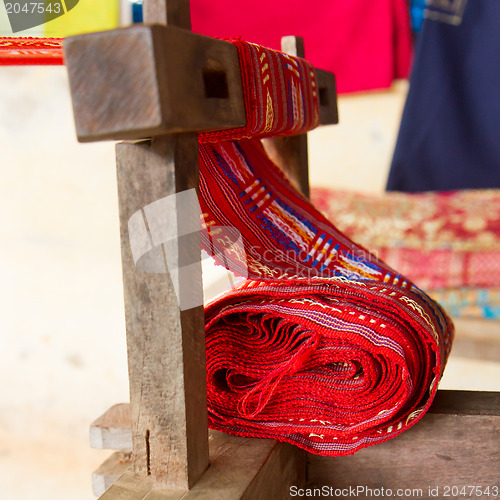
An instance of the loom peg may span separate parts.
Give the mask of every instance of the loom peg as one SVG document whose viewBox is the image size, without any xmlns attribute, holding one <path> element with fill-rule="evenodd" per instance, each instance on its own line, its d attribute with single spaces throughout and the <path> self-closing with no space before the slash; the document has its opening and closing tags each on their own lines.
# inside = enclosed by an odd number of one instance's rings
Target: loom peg
<svg viewBox="0 0 500 500">
<path fill-rule="evenodd" d="M 156 24 L 176 26 L 187 30 L 191 30 L 191 25 L 190 4 L 189 0 L 146 0 L 143 5 L 143 15 L 144 23 L 149 24 Z"/>
</svg>

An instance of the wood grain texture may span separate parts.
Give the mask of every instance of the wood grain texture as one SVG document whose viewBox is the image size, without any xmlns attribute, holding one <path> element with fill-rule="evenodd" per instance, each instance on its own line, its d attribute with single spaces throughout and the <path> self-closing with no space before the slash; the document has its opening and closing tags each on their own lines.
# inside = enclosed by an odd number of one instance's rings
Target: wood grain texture
<svg viewBox="0 0 500 500">
<path fill-rule="evenodd" d="M 436 414 L 479 416 L 483 415 L 496 416 L 500 416 L 500 392 L 484 391 L 466 391 L 444 390 L 438 390 L 434 401 L 428 412 Z"/>
<path fill-rule="evenodd" d="M 144 500 L 152 490 L 153 482 L 151 477 L 139 478 L 134 472 L 133 467 L 130 467 L 125 473 L 120 476 L 118 480 L 111 485 L 100 498 L 99 500 Z"/>
<path fill-rule="evenodd" d="M 128 223 L 131 216 L 151 203 L 173 194 L 198 187 L 198 161 L 197 138 L 195 134 L 185 134 L 181 136 L 164 137 L 138 143 L 122 143 L 117 145 L 117 163 L 121 237 L 131 404 L 132 436 L 136 473 L 143 478 L 149 475 L 154 479 L 154 484 L 166 488 L 186 488 L 192 486 L 208 466 L 208 454 L 204 315 L 202 306 L 184 311 L 180 309 L 169 273 L 157 274 L 138 272 L 134 264 L 129 240 Z M 190 283 L 181 283 L 188 293 L 202 294 L 201 262 L 197 275 Z M 201 253 L 199 237 L 189 241 L 196 252 Z M 174 212 L 170 216 L 177 217 L 177 224 L 182 223 L 181 214 Z"/>
<path fill-rule="evenodd" d="M 145 486 L 129 469 L 105 494 L 101 500 L 144 500 L 270 500 L 289 499 L 289 485 L 303 485 L 305 477 L 305 462 L 303 453 L 294 447 L 278 443 L 272 440 L 245 438 L 227 435 L 216 431 L 210 431 L 210 467 L 191 490 L 156 490 L 151 483 Z"/>
<path fill-rule="evenodd" d="M 492 416 L 496 416 L 500 415 L 500 393 L 489 391 L 467 391 L 445 390 L 438 390 L 434 401 L 427 414 L 440 414 L 460 416 L 479 416 L 483 415 Z M 122 403 L 111 407 L 105 414 L 98 418 L 95 422 L 105 422 L 105 425 L 99 425 L 106 441 L 110 442 L 111 438 L 105 433 L 129 433 L 128 441 L 131 442 L 131 432 L 129 424 L 130 407 L 129 404 Z"/>
<path fill-rule="evenodd" d="M 270 499 L 279 500 L 286 500 L 290 498 L 290 487 L 293 486 L 301 487 L 305 485 L 306 477 L 306 452 L 287 444 L 280 444 L 274 448 L 271 454 L 254 480 L 249 486 L 242 497 L 242 500 L 266 500 Z"/>
<path fill-rule="evenodd" d="M 263 144 L 271 160 L 285 172 L 292 183 L 301 193 L 308 197 L 310 193 L 309 182 L 308 149 L 307 134 L 283 137 L 276 137 L 264 139 Z M 281 44 L 282 51 L 297 57 L 304 57 L 304 43 L 302 38 L 293 36 L 282 37 Z"/>
<path fill-rule="evenodd" d="M 131 452 L 116 452 L 108 458 L 92 475 L 92 488 L 93 494 L 97 497 L 101 497 L 108 488 L 130 468 L 132 467 L 132 456 Z"/>
<path fill-rule="evenodd" d="M 263 140 L 264 147 L 271 160 L 286 174 L 292 185 L 308 198 L 310 194 L 308 167 L 308 150 L 307 135 L 303 135 L 267 138 Z"/>
<path fill-rule="evenodd" d="M 128 450 L 132 450 L 131 420 L 130 413 L 130 404 L 121 403 L 113 406 L 105 413 L 94 421 L 90 426 L 90 446 L 95 449 Z"/>
<path fill-rule="evenodd" d="M 352 456 L 333 458 L 310 455 L 308 462 L 308 479 L 311 485 L 321 486 L 326 485 L 342 488 L 359 485 L 374 488 L 410 488 L 423 489 L 424 495 L 420 498 L 428 498 L 428 488 L 438 486 L 442 487 L 446 485 L 500 485 L 500 393 L 488 393 L 460 391 L 439 391 L 435 404 L 419 423 L 399 436 L 384 443 L 361 450 Z"/>
<path fill-rule="evenodd" d="M 188 30 L 191 30 L 191 25 L 190 4 L 189 0 L 143 0 L 143 15 L 144 23 L 151 24 L 171 25 Z"/>
<path fill-rule="evenodd" d="M 237 48 L 231 43 L 206 37 L 173 27 L 156 25 L 150 26 L 138 25 L 111 31 L 69 37 L 64 41 L 65 61 L 68 71 L 78 141 L 84 142 L 109 139 L 120 140 L 146 138 L 179 132 L 215 130 L 243 126 L 246 122 Z M 225 87 L 223 94 L 213 94 L 207 86 L 206 74 L 211 72 L 217 74 Z"/>
</svg>

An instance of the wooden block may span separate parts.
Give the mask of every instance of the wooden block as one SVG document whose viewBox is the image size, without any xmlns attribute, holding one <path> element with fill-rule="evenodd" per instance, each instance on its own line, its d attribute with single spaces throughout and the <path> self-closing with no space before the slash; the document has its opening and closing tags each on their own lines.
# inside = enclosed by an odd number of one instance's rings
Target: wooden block
<svg viewBox="0 0 500 500">
<path fill-rule="evenodd" d="M 198 184 L 198 160 L 197 137 L 194 133 L 177 136 L 165 137 L 137 143 L 122 143 L 117 145 L 117 163 L 121 237 L 131 404 L 132 436 L 135 472 L 143 478 L 151 476 L 155 485 L 167 488 L 187 488 L 193 485 L 208 466 L 208 447 L 204 317 L 203 305 L 182 312 L 169 273 L 153 273 L 139 272 L 135 267 L 130 244 L 128 224 L 132 215 L 164 197 L 195 188 Z M 199 235 L 189 242 L 200 257 L 196 276 L 188 283 L 181 283 L 187 293 L 202 295 L 201 268 L 201 245 Z M 182 215 L 176 211 L 165 215 L 165 223 L 171 218 L 173 224 L 182 223 Z M 199 222 L 199 213 L 190 213 Z"/>
<path fill-rule="evenodd" d="M 308 151 L 307 134 L 301 134 L 303 135 L 267 138 L 263 140 L 264 147 L 271 160 L 286 174 L 292 185 L 308 198 L 310 193 L 308 167 Z"/>
<path fill-rule="evenodd" d="M 272 440 L 245 438 L 227 435 L 216 431 L 210 431 L 210 467 L 191 490 L 156 490 L 149 484 L 149 489 L 139 480 L 134 477 L 130 469 L 102 496 L 102 500 L 130 499 L 139 500 L 213 500 L 280 500 L 289 499 L 289 489 L 291 485 L 303 486 L 305 479 L 305 465 L 304 454 L 296 448 L 289 445 L 280 444 Z"/>
<path fill-rule="evenodd" d="M 125 450 L 129 451 L 132 450 L 131 417 L 130 419 L 130 405 L 125 403 L 114 405 L 104 414 L 93 422 L 90 427 L 90 447 L 97 449 Z"/>
<path fill-rule="evenodd" d="M 233 44 L 203 36 L 171 26 L 136 26 L 105 32 L 87 34 L 67 38 L 64 43 L 65 59 L 68 71 L 78 140 L 82 142 L 109 139 L 139 139 L 179 132 L 221 129 L 243 126 L 246 122 L 237 50 Z"/>
<path fill-rule="evenodd" d="M 92 489 L 95 496 L 99 497 L 120 477 L 130 468 L 132 467 L 132 456 L 131 452 L 116 452 L 104 462 L 92 475 Z"/>
<path fill-rule="evenodd" d="M 332 486 L 336 488 L 346 488 L 359 486 L 390 489 L 395 493 L 398 488 L 421 490 L 420 498 L 430 498 L 429 488 L 439 487 L 439 498 L 444 498 L 444 486 L 455 486 L 480 485 L 484 487 L 500 484 L 500 393 L 456 391 L 438 391 L 436 399 L 428 414 L 413 427 L 399 436 L 384 443 L 361 450 L 352 456 L 333 458 L 310 455 L 308 462 L 308 478 L 312 486 Z"/>
<path fill-rule="evenodd" d="M 174 26 L 136 26 L 110 31 L 69 37 L 64 41 L 65 61 L 68 71 L 77 135 L 80 142 L 112 139 L 116 140 L 145 138 L 178 132 L 219 130 L 244 126 L 246 121 L 237 49 L 233 44 L 192 33 L 175 27 Z M 320 96 L 320 123 L 325 124 L 338 123 L 334 74 L 316 69 Z"/>
<path fill-rule="evenodd" d="M 482 391 L 466 391 L 438 390 L 436 397 L 429 411 L 430 414 L 454 415 L 459 417 L 462 416 L 489 416 L 500 417 L 500 392 Z"/>
<path fill-rule="evenodd" d="M 304 41 L 302 37 L 296 36 L 290 35 L 292 36 L 283 36 L 281 39 L 281 51 L 294 57 L 298 57 L 305 58 L 305 50 Z"/>
</svg>

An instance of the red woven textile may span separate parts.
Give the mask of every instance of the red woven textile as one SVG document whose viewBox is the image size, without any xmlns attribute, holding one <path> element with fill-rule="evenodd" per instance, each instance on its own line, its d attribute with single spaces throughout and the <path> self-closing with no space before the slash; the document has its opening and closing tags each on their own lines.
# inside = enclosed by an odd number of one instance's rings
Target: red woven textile
<svg viewBox="0 0 500 500">
<path fill-rule="evenodd" d="M 418 421 L 431 404 L 450 351 L 453 337 L 453 325 L 441 308 L 410 281 L 346 237 L 293 188 L 267 156 L 260 142 L 254 138 L 227 142 L 228 137 L 247 137 L 249 133 L 264 134 L 295 132 L 315 123 L 318 103 L 308 97 L 314 89 L 308 71 L 296 74 L 284 55 L 253 57 L 266 51 L 238 41 L 243 78 L 247 81 L 246 97 L 247 127 L 236 131 L 216 133 L 200 137 L 200 202 L 206 227 L 211 227 L 211 241 L 205 231 L 202 236 L 203 247 L 211 254 L 214 246 L 225 251 L 215 255 L 216 261 L 249 278 L 206 306 L 206 345 L 209 424 L 212 428 L 243 436 L 269 437 L 292 443 L 311 452 L 327 455 L 343 455 L 394 437 Z M 292 71 L 296 91 L 293 99 L 283 97 L 282 72 Z M 217 226 L 238 228 L 243 247 L 235 247 L 231 238 L 217 230 Z M 281 120 L 268 120 L 268 126 L 262 125 L 272 113 L 292 117 L 285 126 Z M 267 74 L 266 60 L 274 60 L 282 69 Z M 273 91 L 265 92 L 267 84 Z"/>
<path fill-rule="evenodd" d="M 200 142 L 214 142 L 250 138 L 300 134 L 319 126 L 319 97 L 314 67 L 303 59 L 294 57 L 253 44 L 239 40 L 231 40 L 238 50 L 242 74 L 242 80 L 247 122 L 244 127 L 200 135 Z"/>
<path fill-rule="evenodd" d="M 32 38 L 10 37 L 0 38 L 0 65 L 63 65 L 63 56 L 62 39 L 58 38 Z"/>
<path fill-rule="evenodd" d="M 269 159 L 257 140 L 200 145 L 200 186 L 202 207 L 207 226 L 235 226 L 241 231 L 245 252 L 225 254 L 233 261 L 232 269 L 247 266 L 249 279 L 206 306 L 207 372 L 209 423 L 212 428 L 243 436 L 268 437 L 295 444 L 311 452 L 332 456 L 348 454 L 393 437 L 417 422 L 431 404 L 451 348 L 453 326 L 440 307 L 405 278 L 346 238 L 289 184 Z"/>
<path fill-rule="evenodd" d="M 446 324 L 424 296 L 377 283 L 369 284 L 333 278 L 328 279 L 304 280 L 290 278 L 276 281 L 247 281 L 206 307 L 207 369 L 209 421 L 212 428 L 238 435 L 271 438 L 291 443 L 311 452 L 331 456 L 350 454 L 361 448 L 392 438 L 416 423 L 430 406 L 448 353 L 451 331 L 443 335 Z"/>
</svg>

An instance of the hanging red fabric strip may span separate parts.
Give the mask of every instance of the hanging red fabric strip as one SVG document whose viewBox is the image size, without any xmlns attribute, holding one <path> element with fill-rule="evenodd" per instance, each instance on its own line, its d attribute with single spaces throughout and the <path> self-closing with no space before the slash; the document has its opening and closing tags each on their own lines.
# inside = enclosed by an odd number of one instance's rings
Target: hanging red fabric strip
<svg viewBox="0 0 500 500">
<path fill-rule="evenodd" d="M 31 38 L 9 37 L 4 37 L 0 39 L 0 66 L 13 65 L 60 65 L 64 64 L 62 42 L 63 38 Z"/>
</svg>

